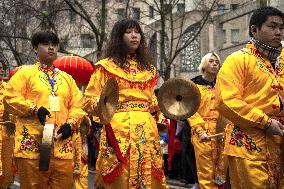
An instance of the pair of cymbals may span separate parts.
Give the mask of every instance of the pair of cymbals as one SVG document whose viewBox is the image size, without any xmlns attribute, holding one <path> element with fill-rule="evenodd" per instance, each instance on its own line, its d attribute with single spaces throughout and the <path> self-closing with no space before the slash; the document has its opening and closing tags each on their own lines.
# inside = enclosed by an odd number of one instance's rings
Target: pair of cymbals
<svg viewBox="0 0 284 189">
<path fill-rule="evenodd" d="M 197 112 L 198 109 L 200 104 L 201 98 L 201 96 L 198 88 L 191 80 L 179 77 L 177 78 L 172 78 L 163 83 L 158 92 L 158 104 L 160 109 L 164 115 L 171 119 L 179 120 L 183 120 L 188 118 Z"/>
<path fill-rule="evenodd" d="M 159 90 L 158 95 L 158 104 L 163 114 L 172 119 L 179 120 L 183 120 L 188 118 L 194 114 L 198 110 L 201 100 L 201 96 L 199 90 L 195 84 L 191 80 L 183 78 L 171 78 L 164 83 Z M 98 104 L 98 115 L 101 124 L 106 124 L 110 122 L 116 109 L 118 103 L 119 93 L 119 88 L 115 78 L 110 78 L 108 80 L 103 88 Z"/>
<path fill-rule="evenodd" d="M 118 102 L 119 96 L 119 87 L 117 82 L 115 78 L 112 78 L 108 79 L 104 86 L 102 91 L 100 97 L 99 101 L 97 105 L 98 109 L 98 116 L 100 119 L 100 123 L 102 124 L 106 124 L 110 122 L 116 110 Z"/>
</svg>

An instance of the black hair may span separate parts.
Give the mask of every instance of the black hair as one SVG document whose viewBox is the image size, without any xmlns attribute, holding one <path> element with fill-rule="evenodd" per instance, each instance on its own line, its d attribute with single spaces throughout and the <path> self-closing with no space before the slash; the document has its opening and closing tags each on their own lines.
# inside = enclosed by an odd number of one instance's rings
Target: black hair
<svg viewBox="0 0 284 189">
<path fill-rule="evenodd" d="M 282 20 L 284 20 L 284 16 L 282 12 L 276 8 L 268 6 L 269 7 L 262 7 L 255 10 L 252 15 L 250 19 L 249 28 L 249 36 L 252 37 L 253 37 L 253 35 L 251 31 L 251 26 L 254 25 L 258 27 L 260 29 L 265 22 L 266 22 L 269 16 L 278 16 L 282 18 Z"/>
<path fill-rule="evenodd" d="M 37 47 L 40 43 L 47 43 L 51 42 L 52 44 L 57 45 L 59 44 L 59 39 L 57 35 L 51 31 L 45 30 L 47 31 L 40 31 L 33 34 L 31 42 L 33 47 Z"/>
<path fill-rule="evenodd" d="M 122 68 L 124 68 L 128 66 L 127 57 L 129 54 L 129 50 L 123 39 L 124 34 L 128 28 L 133 28 L 137 29 L 141 36 L 141 40 L 138 49 L 136 49 L 135 53 L 135 57 L 138 62 L 138 69 L 145 69 L 149 70 L 150 68 L 151 62 L 145 38 L 141 28 L 139 24 L 136 20 L 132 19 L 122 19 L 114 24 L 109 41 L 105 50 L 104 55 L 105 58 L 112 58 L 117 65 Z"/>
</svg>

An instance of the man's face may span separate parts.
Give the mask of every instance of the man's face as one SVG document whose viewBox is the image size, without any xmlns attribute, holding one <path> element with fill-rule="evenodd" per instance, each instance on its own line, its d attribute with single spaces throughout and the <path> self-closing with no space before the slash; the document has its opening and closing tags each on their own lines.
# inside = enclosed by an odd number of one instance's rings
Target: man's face
<svg viewBox="0 0 284 189">
<path fill-rule="evenodd" d="M 57 57 L 58 45 L 56 45 L 50 42 L 46 43 L 41 43 L 35 48 L 34 49 L 37 54 L 39 60 L 43 63 L 52 63 L 56 58 Z"/>
<path fill-rule="evenodd" d="M 253 25 L 252 27 L 251 25 L 251 31 L 254 37 L 254 38 L 267 45 L 273 47 L 278 47 L 281 45 L 281 41 L 283 38 L 283 30 L 284 26 L 283 25 L 283 21 L 281 17 L 277 16 L 268 16 L 267 20 L 263 24 L 260 28 L 257 27 Z"/>
<path fill-rule="evenodd" d="M 140 44 L 141 38 L 141 36 L 139 32 L 136 28 L 128 28 L 125 32 L 123 36 L 123 40 L 125 44 L 126 44 L 130 51 L 130 53 L 134 53 L 138 48 Z"/>
<path fill-rule="evenodd" d="M 205 66 L 205 71 L 203 72 L 206 72 L 210 74 L 215 74 L 216 76 L 220 68 L 220 63 L 217 57 L 213 55 L 210 58 L 208 63 L 206 67 Z"/>
</svg>

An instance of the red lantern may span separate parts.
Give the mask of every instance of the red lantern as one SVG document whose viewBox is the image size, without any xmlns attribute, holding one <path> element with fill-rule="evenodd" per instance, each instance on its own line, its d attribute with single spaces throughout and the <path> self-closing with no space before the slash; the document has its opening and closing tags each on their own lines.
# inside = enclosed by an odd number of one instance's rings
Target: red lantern
<svg viewBox="0 0 284 189">
<path fill-rule="evenodd" d="M 71 75 L 76 82 L 78 86 L 85 85 L 87 85 L 93 72 L 93 67 L 91 63 L 85 59 L 81 57 L 77 56 L 64 56 L 56 59 L 53 63 L 54 66 L 59 69 Z"/>
</svg>

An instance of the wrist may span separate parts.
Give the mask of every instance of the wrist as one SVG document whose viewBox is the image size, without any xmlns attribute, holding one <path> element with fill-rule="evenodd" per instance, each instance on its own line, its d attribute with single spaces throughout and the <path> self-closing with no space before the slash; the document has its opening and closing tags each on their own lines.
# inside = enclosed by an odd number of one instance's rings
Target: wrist
<svg viewBox="0 0 284 189">
<path fill-rule="evenodd" d="M 30 107 L 30 112 L 32 116 L 36 116 L 38 109 L 39 108 L 35 105 L 32 105 L 31 109 Z"/>
<path fill-rule="evenodd" d="M 270 127 L 272 123 L 272 119 L 270 117 L 267 122 L 264 126 L 265 131 L 266 130 Z"/>
<path fill-rule="evenodd" d="M 198 134 L 199 138 L 203 135 L 206 134 L 208 134 L 204 131 L 202 132 L 201 132 Z"/>
</svg>

